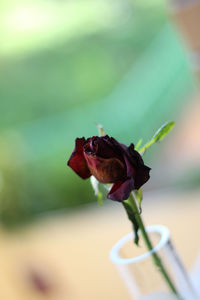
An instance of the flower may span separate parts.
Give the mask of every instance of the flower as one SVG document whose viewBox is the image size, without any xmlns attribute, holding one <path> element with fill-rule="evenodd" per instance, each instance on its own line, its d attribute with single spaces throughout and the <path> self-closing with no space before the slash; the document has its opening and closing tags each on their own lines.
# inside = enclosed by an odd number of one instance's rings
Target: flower
<svg viewBox="0 0 200 300">
<path fill-rule="evenodd" d="M 127 200 L 132 190 L 140 188 L 143 184 L 147 182 L 150 177 L 149 174 L 150 168 L 144 165 L 142 158 L 138 152 L 134 150 L 134 146 L 132 143 L 128 148 L 125 144 L 120 143 L 113 138 L 107 135 L 100 137 L 96 136 L 86 139 L 84 137 L 75 139 L 75 147 L 68 161 L 68 164 L 81 178 L 86 179 L 93 175 L 100 183 L 112 183 L 113 185 L 108 194 L 109 199 L 117 201 Z"/>
</svg>

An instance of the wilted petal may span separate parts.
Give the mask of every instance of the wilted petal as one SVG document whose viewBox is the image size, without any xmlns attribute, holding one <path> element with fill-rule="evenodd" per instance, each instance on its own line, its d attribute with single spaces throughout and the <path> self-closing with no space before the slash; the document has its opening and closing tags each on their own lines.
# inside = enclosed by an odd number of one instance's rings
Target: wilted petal
<svg viewBox="0 0 200 300">
<path fill-rule="evenodd" d="M 102 183 L 113 183 L 124 179 L 126 174 L 124 164 L 117 158 L 102 158 L 95 155 L 91 155 L 85 154 L 85 158 L 87 162 L 88 168 L 89 168 L 91 173 L 96 179 Z"/>
<path fill-rule="evenodd" d="M 134 182 L 133 178 L 130 178 L 125 181 L 119 181 L 114 184 L 112 188 L 108 194 L 108 198 L 112 200 L 122 202 L 124 200 L 128 199 L 129 196 L 131 192 L 134 188 Z"/>
<path fill-rule="evenodd" d="M 143 160 L 141 156 L 134 148 L 134 144 L 132 142 L 128 148 L 127 146 L 127 153 L 129 156 L 130 160 L 134 165 L 135 167 L 139 167 L 144 165 L 144 164 Z"/>
<path fill-rule="evenodd" d="M 67 164 L 82 178 L 85 179 L 89 178 L 91 175 L 90 171 L 88 168 L 83 152 L 83 146 L 85 142 L 85 138 L 77 138 L 75 142 L 75 147 Z"/>
<path fill-rule="evenodd" d="M 133 189 L 139 189 L 142 185 L 148 181 L 150 177 L 149 173 L 150 173 L 151 168 L 147 167 L 144 163 L 142 158 L 138 152 L 134 150 L 134 145 L 132 144 L 126 149 L 128 150 L 124 151 L 124 160 L 126 164 L 127 172 L 127 177 L 133 176 L 134 180 L 134 185 Z"/>
<path fill-rule="evenodd" d="M 142 185 L 148 181 L 150 177 L 149 173 L 151 169 L 151 168 L 148 167 L 144 165 L 144 166 L 141 167 L 137 170 L 135 180 L 135 189 L 139 189 Z"/>
</svg>

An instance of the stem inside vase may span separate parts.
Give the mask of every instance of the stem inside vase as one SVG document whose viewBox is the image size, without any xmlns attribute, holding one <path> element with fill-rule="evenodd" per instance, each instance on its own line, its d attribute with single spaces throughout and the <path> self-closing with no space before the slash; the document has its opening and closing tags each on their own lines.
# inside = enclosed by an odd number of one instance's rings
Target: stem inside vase
<svg viewBox="0 0 200 300">
<path fill-rule="evenodd" d="M 127 201 L 130 205 L 134 213 L 135 217 L 136 220 L 142 236 L 148 250 L 152 251 L 153 250 L 153 246 L 151 241 L 146 231 L 142 218 L 137 205 L 134 197 L 132 193 L 131 195 Z M 172 279 L 171 278 L 162 262 L 162 261 L 156 252 L 152 252 L 152 258 L 155 265 L 159 270 L 166 282 L 168 286 L 170 291 L 176 295 L 177 299 L 181 300 L 182 298 L 179 294 Z"/>
<path fill-rule="evenodd" d="M 186 275 L 183 267 L 180 263 L 180 259 L 177 259 L 177 252 L 175 256 L 174 247 L 172 250 L 170 239 L 169 240 L 170 234 L 168 228 L 161 225 L 154 225 L 146 227 L 146 232 L 153 242 L 156 241 L 152 250 L 146 251 L 144 250 L 145 246 L 141 240 L 139 248 L 133 245 L 134 234 L 130 233 L 119 240 L 111 250 L 110 257 L 114 264 L 115 264 L 131 295 L 134 300 L 149 299 L 157 300 L 158 299 L 173 299 L 196 300 L 198 299 L 195 294 Z M 178 296 L 170 290 L 168 284 L 153 262 L 152 257 L 153 253 L 160 257 L 164 266 L 169 273 L 171 279 L 179 294 Z M 127 256 L 127 250 L 129 251 Z"/>
</svg>

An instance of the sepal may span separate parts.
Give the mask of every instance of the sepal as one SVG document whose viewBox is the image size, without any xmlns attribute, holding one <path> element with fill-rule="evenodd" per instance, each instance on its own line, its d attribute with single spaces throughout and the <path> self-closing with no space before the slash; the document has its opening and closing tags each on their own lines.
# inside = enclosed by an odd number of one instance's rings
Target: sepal
<svg viewBox="0 0 200 300">
<path fill-rule="evenodd" d="M 93 188 L 95 195 L 97 198 L 97 203 L 98 201 L 99 206 L 102 206 L 103 202 L 103 195 L 99 189 L 99 181 L 93 176 L 90 177 L 91 184 Z"/>
</svg>

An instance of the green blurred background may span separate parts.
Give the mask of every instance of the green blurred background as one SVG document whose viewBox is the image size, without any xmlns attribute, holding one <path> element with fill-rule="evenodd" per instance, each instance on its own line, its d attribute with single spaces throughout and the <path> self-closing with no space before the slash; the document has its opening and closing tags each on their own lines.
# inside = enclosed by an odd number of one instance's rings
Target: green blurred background
<svg viewBox="0 0 200 300">
<path fill-rule="evenodd" d="M 124 143 L 137 142 L 141 137 L 145 141 L 167 120 L 177 119 L 193 88 L 192 78 L 188 68 L 186 56 L 171 25 L 163 1 L 130 0 L 50 0 L 46 1 L 34 0 L 1 0 L 0 5 L 0 150 L 0 216 L 4 224 L 13 225 L 29 220 L 43 212 L 65 208 L 69 210 L 78 206 L 95 200 L 89 181 L 83 181 L 66 166 L 66 162 L 74 146 L 74 139 L 78 137 L 96 135 L 97 131 L 95 122 L 102 124 L 107 133 Z M 162 146 L 155 147 L 145 158 L 145 163 L 151 165 Z"/>
</svg>

